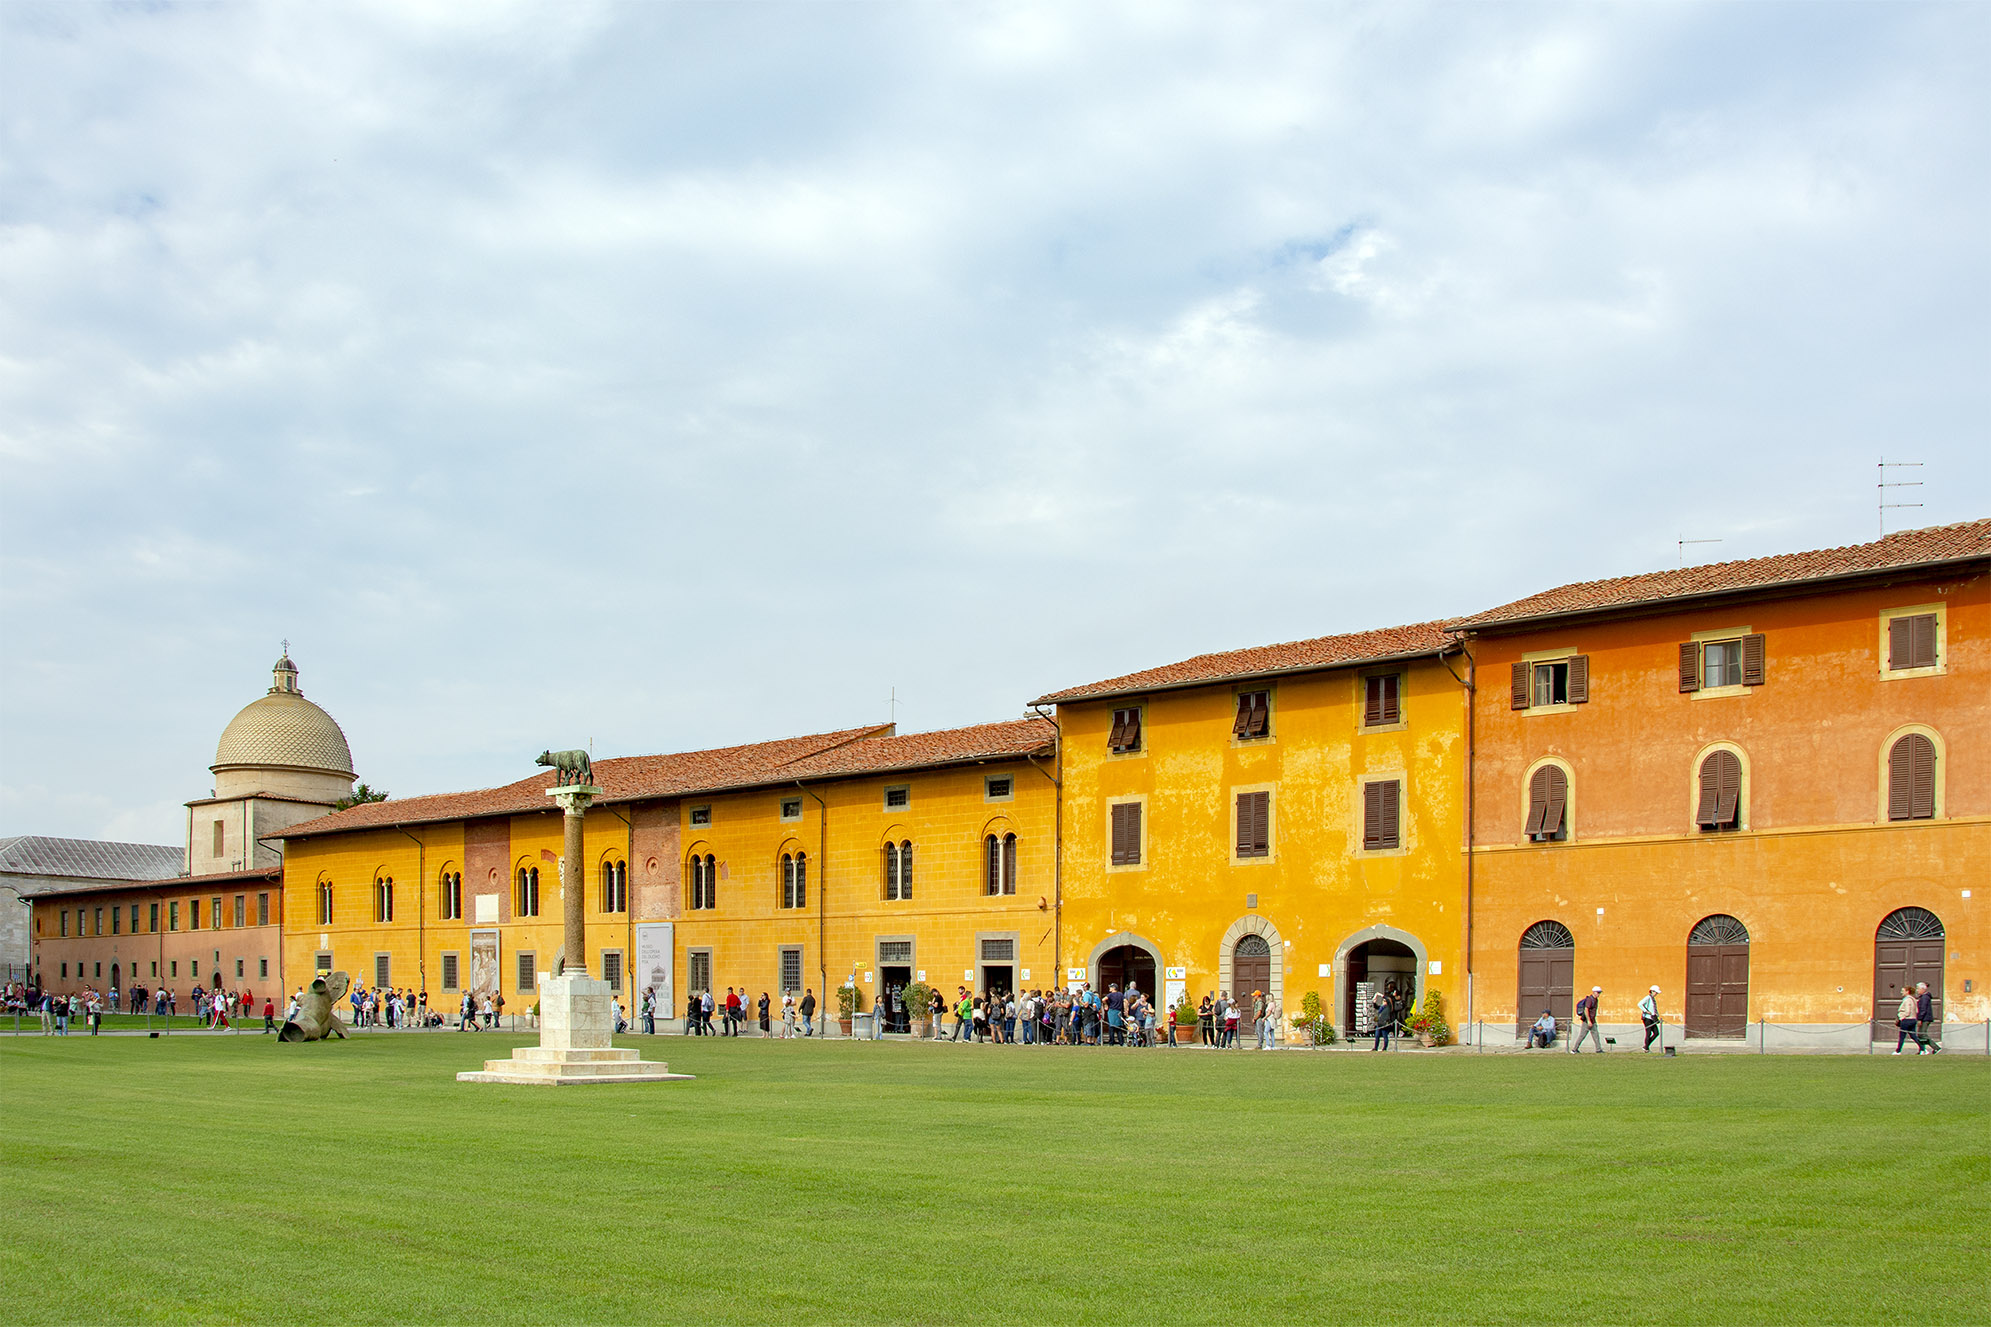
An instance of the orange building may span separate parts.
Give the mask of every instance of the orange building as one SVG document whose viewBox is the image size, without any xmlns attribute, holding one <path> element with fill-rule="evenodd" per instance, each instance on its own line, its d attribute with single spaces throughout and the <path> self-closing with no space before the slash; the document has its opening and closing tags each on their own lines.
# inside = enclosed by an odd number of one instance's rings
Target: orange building
<svg viewBox="0 0 1991 1327">
<path fill-rule="evenodd" d="M 1983 1023 L 1991 1014 L 1984 988 L 1991 826 L 1991 520 L 1892 535 L 1873 544 L 1566 585 L 1457 622 L 1478 678 L 1472 715 L 1470 891 L 1474 954 L 1472 1017 L 1515 1031 L 1547 1006 L 1567 1019 L 1573 994 L 1602 985 L 1604 1022 L 1629 1030 L 1648 985 L 1661 987 L 1663 1012 L 1692 1038 L 1768 1038 L 1771 1045 L 1865 1045 L 1868 1022 L 1889 1040 L 1901 986 L 1927 980 L 1947 1023 Z"/>
<path fill-rule="evenodd" d="M 922 978 L 940 986 L 1050 980 L 1056 803 L 1049 721 L 1031 719 L 900 737 L 887 725 L 710 751 L 596 761 L 593 778 L 604 791 L 585 815 L 586 944 L 591 969 L 614 987 L 633 1020 L 645 989 L 655 990 L 663 1018 L 681 1010 L 686 994 L 713 989 L 818 995 L 855 977 L 866 1009 L 881 991 Z M 280 830 L 294 910 L 286 946 L 295 972 L 347 969 L 364 985 L 428 991 L 434 1008 L 454 1010 L 465 993 L 503 995 L 510 1015 L 530 1009 L 539 977 L 560 954 L 562 818 L 549 799 L 550 772 L 500 788 L 366 804 Z"/>
<path fill-rule="evenodd" d="M 267 868 L 67 891 L 32 897 L 35 964 L 43 989 L 59 994 L 118 990 L 122 1006 L 135 984 L 149 991 L 172 990 L 181 1012 L 190 1012 L 192 986 L 251 992 L 260 1002 L 265 992 L 277 995 L 279 1010 L 283 1004 L 283 894 L 279 870 Z"/>
</svg>

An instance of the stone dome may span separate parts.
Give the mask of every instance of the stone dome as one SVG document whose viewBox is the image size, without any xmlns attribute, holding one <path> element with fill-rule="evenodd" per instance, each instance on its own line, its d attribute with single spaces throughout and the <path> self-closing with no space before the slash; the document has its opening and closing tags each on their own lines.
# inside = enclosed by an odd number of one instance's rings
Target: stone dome
<svg viewBox="0 0 1991 1327">
<path fill-rule="evenodd" d="M 216 772 L 244 767 L 285 768 L 340 775 L 349 782 L 354 776 L 352 756 L 345 735 L 335 720 L 297 690 L 295 666 L 286 655 L 274 670 L 276 682 L 267 694 L 241 709 L 227 725 L 220 739 L 212 769 Z"/>
</svg>

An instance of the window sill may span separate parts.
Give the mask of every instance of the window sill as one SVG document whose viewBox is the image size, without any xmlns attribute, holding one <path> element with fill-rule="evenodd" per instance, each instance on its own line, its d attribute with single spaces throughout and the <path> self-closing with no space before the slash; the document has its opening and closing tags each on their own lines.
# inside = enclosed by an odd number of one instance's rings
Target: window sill
<svg viewBox="0 0 1991 1327">
<path fill-rule="evenodd" d="M 1357 729 L 1361 735 L 1376 735 L 1407 731 L 1409 727 L 1407 720 L 1399 720 L 1394 722 L 1374 725 L 1364 725 Z"/>
<path fill-rule="evenodd" d="M 1746 696 L 1758 688 L 1745 684 L 1736 684 L 1717 687 L 1705 687 L 1690 694 L 1690 698 L 1695 701 Z"/>
<path fill-rule="evenodd" d="M 1947 674 L 1946 663 L 1933 666 L 1903 669 L 1881 669 L 1880 680 L 1890 681 L 1942 676 Z"/>
<path fill-rule="evenodd" d="M 1524 717 L 1539 717 L 1557 714 L 1566 714 L 1580 707 L 1567 702 L 1547 705 L 1532 705 L 1517 712 Z"/>
<path fill-rule="evenodd" d="M 1278 860 L 1274 854 L 1268 852 L 1264 854 L 1242 855 L 1234 855 L 1230 862 L 1234 866 L 1249 866 L 1269 864 Z"/>
</svg>

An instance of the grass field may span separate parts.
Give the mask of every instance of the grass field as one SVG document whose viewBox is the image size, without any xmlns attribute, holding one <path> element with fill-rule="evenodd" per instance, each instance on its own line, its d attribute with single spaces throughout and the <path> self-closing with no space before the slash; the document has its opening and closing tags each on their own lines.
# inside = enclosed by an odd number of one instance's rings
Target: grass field
<svg viewBox="0 0 1991 1327">
<path fill-rule="evenodd" d="M 630 1039 L 698 1082 L 557 1090 L 456 1084 L 452 1075 L 531 1037 L 368 1034 L 344 1043 L 279 1046 L 271 1038 L 0 1038 L 8 1315 L 17 1322 L 814 1322 L 1200 1324 L 1265 1322 L 1984 1322 L 1991 1317 L 1991 1062 L 1983 1058 L 1520 1056 L 1153 1052 L 709 1039 Z"/>
</svg>

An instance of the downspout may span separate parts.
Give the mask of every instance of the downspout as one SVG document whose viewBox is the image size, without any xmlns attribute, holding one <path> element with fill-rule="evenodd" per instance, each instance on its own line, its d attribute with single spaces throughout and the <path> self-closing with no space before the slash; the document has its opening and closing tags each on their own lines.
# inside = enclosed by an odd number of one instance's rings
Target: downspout
<svg viewBox="0 0 1991 1327">
<path fill-rule="evenodd" d="M 1465 794 L 1465 897 L 1466 1009 L 1460 1028 L 1472 1024 L 1475 1010 L 1474 915 L 1476 752 L 1476 660 L 1469 647 L 1469 638 L 1461 634 L 1459 645 L 1468 662 L 1468 675 L 1461 679 L 1447 661 L 1446 667 L 1464 688 L 1467 708 L 1467 736 Z"/>
<path fill-rule="evenodd" d="M 1063 797 L 1062 770 L 1062 729 L 1055 715 L 1045 713 L 1041 707 L 1032 704 L 1031 711 L 1052 724 L 1054 731 L 1053 754 L 1057 774 L 1046 771 L 1037 765 L 1034 759 L 1026 755 L 1026 761 L 1050 779 L 1056 790 L 1054 817 L 1054 898 L 1053 904 L 1054 924 L 1054 988 L 1064 988 L 1062 949 L 1062 860 L 1064 843 L 1062 829 Z"/>
<path fill-rule="evenodd" d="M 425 842 L 397 824 L 394 829 L 418 844 L 418 862 L 416 880 L 418 899 L 418 990 L 426 992 L 426 953 L 425 922 L 426 886 L 425 869 Z"/>
<path fill-rule="evenodd" d="M 634 922 L 631 895 L 625 894 L 624 900 L 625 930 L 625 952 L 623 964 L 624 973 L 634 974 L 635 951 L 633 932 Z M 633 872 L 633 863 L 635 859 L 633 819 L 620 813 L 611 806 L 601 807 L 624 821 L 626 828 L 625 875 L 624 886 L 628 889 L 627 874 Z M 630 975 L 629 1008 L 633 1024 L 637 995 L 635 977 Z"/>
<path fill-rule="evenodd" d="M 819 980 L 826 988 L 819 1002 L 818 1011 L 823 1019 L 822 1035 L 827 1035 L 827 1018 L 826 1009 L 828 998 L 826 955 L 826 903 L 825 899 L 827 879 L 826 837 L 828 812 L 827 803 L 798 779 L 795 786 L 819 803 L 819 876 L 817 884 L 819 934 L 818 938 Z"/>
</svg>

